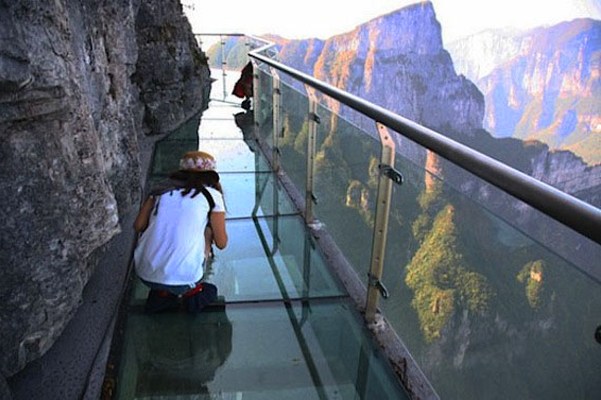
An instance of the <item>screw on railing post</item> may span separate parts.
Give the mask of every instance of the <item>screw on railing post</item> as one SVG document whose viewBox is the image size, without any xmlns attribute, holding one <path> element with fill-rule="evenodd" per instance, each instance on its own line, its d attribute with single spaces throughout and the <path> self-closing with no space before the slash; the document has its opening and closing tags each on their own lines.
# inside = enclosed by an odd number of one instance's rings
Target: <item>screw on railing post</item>
<svg viewBox="0 0 601 400">
<path fill-rule="evenodd" d="M 316 150 L 316 145 L 317 127 L 319 123 L 319 119 L 317 115 L 317 107 L 318 103 L 314 88 L 306 86 L 309 100 L 308 129 L 307 147 L 306 170 L 307 174 L 306 181 L 305 212 L 305 221 L 308 225 L 313 222 L 313 203 L 315 198 L 313 190 L 314 188 L 314 165 Z"/>
<path fill-rule="evenodd" d="M 281 112 L 281 91 L 280 78 L 276 69 L 272 67 L 270 67 L 272 77 L 273 99 L 273 119 L 272 142 L 272 168 L 277 173 L 280 169 L 279 146 L 279 133 L 282 129 Z"/>
<path fill-rule="evenodd" d="M 375 218 L 370 266 L 365 316 L 367 323 L 375 323 L 379 299 L 381 295 L 386 298 L 388 294 L 381 281 L 385 254 L 388 225 L 393 180 L 385 173 L 381 171 L 379 178 L 376 202 Z M 376 123 L 381 143 L 381 153 L 380 166 L 387 166 L 391 167 L 394 165 L 395 151 L 395 144 L 387 128 L 380 123 Z"/>
</svg>

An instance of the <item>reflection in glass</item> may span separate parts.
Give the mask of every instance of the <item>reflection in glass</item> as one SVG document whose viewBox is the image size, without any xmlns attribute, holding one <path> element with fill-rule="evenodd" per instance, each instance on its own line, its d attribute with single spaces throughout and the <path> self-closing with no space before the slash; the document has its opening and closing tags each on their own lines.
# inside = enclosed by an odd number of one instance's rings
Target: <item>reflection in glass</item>
<svg viewBox="0 0 601 400">
<path fill-rule="evenodd" d="M 192 395 L 209 395 L 208 384 L 213 381 L 218 370 L 228 358 L 232 350 L 232 325 L 225 310 L 214 309 L 195 316 L 176 313 L 167 313 L 156 315 L 130 315 L 124 352 L 125 356 L 121 373 L 122 381 L 117 398 L 128 399 L 159 396 Z"/>
<path fill-rule="evenodd" d="M 591 398 L 601 391 L 599 346 L 594 339 L 595 330 L 601 320 L 601 294 L 598 267 L 600 248 L 582 243 L 581 251 L 565 252 L 582 239 L 509 196 L 491 188 L 420 146 L 402 141 L 395 165 L 405 178 L 405 184 L 394 188 L 383 282 L 392 296 L 380 304 L 386 316 L 441 395 L 450 398 L 478 398 L 485 392 L 487 398 Z M 336 113 L 322 105 L 318 112 L 320 119 L 315 171 L 315 213 L 361 277 L 366 280 L 371 245 L 379 147 L 371 132 L 366 132 L 347 122 Z M 305 188 L 306 128 L 308 107 L 305 95 L 283 84 L 284 137 L 279 143 L 283 168 L 299 189 Z M 477 197 L 489 199 L 485 204 L 475 201 Z"/>
</svg>

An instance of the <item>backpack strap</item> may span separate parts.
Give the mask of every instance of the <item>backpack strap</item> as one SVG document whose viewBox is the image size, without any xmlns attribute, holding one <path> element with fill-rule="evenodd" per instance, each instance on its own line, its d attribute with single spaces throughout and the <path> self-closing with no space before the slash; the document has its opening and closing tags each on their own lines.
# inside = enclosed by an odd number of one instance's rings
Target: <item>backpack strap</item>
<svg viewBox="0 0 601 400">
<path fill-rule="evenodd" d="M 209 210 L 207 216 L 208 217 L 210 223 L 210 215 L 215 206 L 215 202 L 212 196 L 208 190 L 203 186 L 200 189 L 202 193 L 205 197 L 209 205 Z"/>
<path fill-rule="evenodd" d="M 170 191 L 182 189 L 182 187 L 177 185 L 171 185 L 164 185 L 161 187 L 156 188 L 150 192 L 150 196 L 160 196 Z M 210 223 L 210 215 L 216 204 L 210 192 L 204 186 L 200 186 L 200 191 L 206 199 L 209 205 L 209 210 L 207 214 L 207 217 Z M 155 204 L 154 214 L 158 213 L 158 208 L 159 202 Z"/>
</svg>

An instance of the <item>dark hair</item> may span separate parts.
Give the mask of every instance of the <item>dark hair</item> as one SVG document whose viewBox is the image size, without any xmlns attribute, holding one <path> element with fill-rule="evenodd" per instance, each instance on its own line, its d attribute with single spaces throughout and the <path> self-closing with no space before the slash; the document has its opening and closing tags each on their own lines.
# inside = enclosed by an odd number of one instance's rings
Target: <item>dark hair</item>
<svg viewBox="0 0 601 400">
<path fill-rule="evenodd" d="M 170 178 L 178 182 L 184 190 L 181 196 L 185 196 L 192 193 L 192 199 L 201 193 L 201 187 L 210 187 L 215 189 L 222 193 L 222 188 L 220 182 L 219 183 L 220 178 L 218 173 L 214 171 L 189 171 L 181 170 L 175 172 L 170 175 Z"/>
</svg>

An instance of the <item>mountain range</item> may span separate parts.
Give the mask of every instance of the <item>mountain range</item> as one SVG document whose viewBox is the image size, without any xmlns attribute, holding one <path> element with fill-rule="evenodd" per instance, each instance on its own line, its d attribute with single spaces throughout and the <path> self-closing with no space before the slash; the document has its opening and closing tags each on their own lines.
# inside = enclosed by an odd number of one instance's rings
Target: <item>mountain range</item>
<svg viewBox="0 0 601 400">
<path fill-rule="evenodd" d="M 512 137 L 496 137 L 484 128 L 485 108 L 485 96 L 471 80 L 456 72 L 453 59 L 442 43 L 442 28 L 436 17 L 433 5 L 429 2 L 421 2 L 373 19 L 348 32 L 324 40 L 316 39 L 292 40 L 272 35 L 265 36 L 279 47 L 278 58 L 281 62 L 340 88 L 436 131 L 591 204 L 601 208 L 601 165 L 590 165 L 572 151 L 553 148 L 539 140 L 524 140 Z M 575 251 L 581 240 L 576 236 L 571 243 L 554 227 L 549 227 L 546 220 L 516 199 L 487 185 L 472 175 L 444 159 L 431 163 L 436 156 L 401 135 L 393 135 L 399 155 L 442 179 L 450 186 L 470 197 L 504 219 L 513 221 L 532 237 L 556 248 L 565 248 L 567 255 L 583 255 L 583 251 Z M 321 103 L 367 133 L 376 136 L 373 121 L 356 113 L 324 96 Z M 209 63 L 213 62 L 211 54 L 220 54 L 214 49 L 208 49 Z M 241 59 L 226 53 L 227 60 Z M 556 232 L 551 241 L 550 232 Z M 245 49 L 238 45 L 231 48 Z M 589 257 L 584 257 L 589 265 Z"/>
<path fill-rule="evenodd" d="M 601 21 L 589 19 L 577 19 L 549 27 L 533 29 L 525 32 L 514 32 L 506 30 L 488 30 L 451 43 L 446 47 L 452 56 L 456 69 L 476 84 L 485 97 L 485 109 L 484 128 L 496 137 L 513 137 L 525 140 L 538 140 L 544 142 L 552 149 L 570 150 L 590 165 L 601 164 Z"/>
<path fill-rule="evenodd" d="M 509 137 L 497 138 L 485 129 L 486 97 L 472 81 L 456 71 L 453 58 L 442 44 L 441 29 L 431 2 L 422 2 L 371 20 L 349 32 L 326 39 L 290 40 L 274 36 L 268 37 L 279 46 L 278 57 L 282 62 L 419 123 L 504 162 L 519 170 L 598 206 L 601 202 L 601 166 L 592 166 L 583 161 L 581 156 L 573 151 L 556 149 L 542 142 Z M 425 152 L 397 135 L 403 155 L 425 166 Z M 574 31 L 574 24 L 570 23 L 547 29 L 553 32 L 538 40 L 541 44 L 529 48 L 539 48 L 544 44 L 550 47 L 554 37 L 572 37 L 567 34 L 560 36 L 560 30 Z M 594 88 L 599 85 L 598 71 L 593 68 L 593 59 L 588 76 L 580 85 Z M 341 115 L 360 126 L 365 126 L 370 132 L 372 123 L 342 109 Z M 557 68 L 556 75 L 550 74 L 548 81 L 568 82 L 575 74 L 565 75 Z M 325 98 L 324 102 L 335 111 L 340 107 L 337 103 Z M 599 136 L 591 132 L 589 141 L 595 144 Z M 588 103 L 598 102 L 600 97 L 589 96 Z M 450 181 L 454 179 L 443 170 L 439 171 Z M 581 54 L 600 54 L 593 51 L 582 51 Z M 466 183 L 457 178 L 458 185 L 466 187 Z M 590 150 L 593 154 L 595 145 L 589 145 Z M 590 21 L 583 25 L 599 25 Z M 506 44 L 507 49 L 516 45 Z M 577 27 L 584 24 L 576 22 Z"/>
<path fill-rule="evenodd" d="M 385 275 L 382 279 L 395 295 L 381 306 L 443 398 L 479 398 L 485 393 L 507 398 L 566 398 L 583 388 L 598 393 L 598 382 L 591 372 L 597 362 L 583 345 L 578 351 L 568 320 L 581 331 L 582 322 L 592 319 L 590 305 L 598 301 L 598 291 L 580 271 L 599 278 L 598 260 L 601 250 L 573 232 L 401 135 L 393 135 L 397 145 L 396 167 L 406 180 L 395 192 L 389 225 Z M 291 40 L 275 36 L 268 37 L 279 47 L 278 60 L 434 130 L 599 207 L 601 203 L 601 166 L 591 166 L 571 151 L 553 149 L 542 141 L 496 136 L 485 129 L 486 95 L 467 75 L 458 73 L 454 58 L 442 44 L 441 26 L 430 2 L 422 2 L 368 21 L 351 31 L 328 39 Z M 318 217 L 359 274 L 365 272 L 366 253 L 359 244 L 372 239 L 377 187 L 379 144 L 368 136 L 376 134 L 374 122 L 323 96 L 319 108 L 320 123 L 315 148 L 315 195 Z M 277 146 L 286 172 L 297 187 L 303 187 L 308 137 L 308 105 L 302 88 L 282 76 L 282 132 Z M 506 60 L 500 57 L 479 72 L 484 77 Z M 240 58 L 225 54 L 229 68 Z M 524 365 L 553 365 L 549 368 L 523 368 Z M 268 125 L 271 116 L 256 123 Z M 547 385 L 562 378 L 563 385 Z M 221 54 L 209 51 L 209 59 Z M 587 293 L 574 299 L 573 293 Z"/>
<path fill-rule="evenodd" d="M 355 30 L 324 40 L 317 39 L 291 40 L 273 35 L 265 36 L 279 45 L 279 59 L 292 66 L 416 121 L 436 129 L 439 124 L 422 119 L 417 113 L 420 108 L 432 118 L 451 111 L 436 101 L 428 106 L 437 110 L 435 114 L 417 104 L 423 97 L 411 94 L 417 86 L 435 86 L 431 78 L 458 82 L 464 76 L 475 85 L 461 85 L 463 90 L 482 93 L 484 100 L 482 105 L 462 97 L 470 103 L 450 107 L 461 110 L 460 115 L 441 117 L 466 132 L 481 127 L 497 138 L 513 137 L 525 141 L 535 140 L 547 144 L 550 152 L 566 149 L 583 160 L 587 167 L 601 163 L 601 68 L 601 21 L 581 19 L 527 31 L 490 30 L 450 43 L 444 50 L 438 38 L 440 27 L 431 4 L 424 2 L 379 17 L 359 26 Z M 243 59 L 240 54 L 248 49 L 235 38 L 226 41 L 226 66 L 238 68 Z M 214 46 L 207 53 L 213 65 L 221 66 L 222 56 L 221 50 Z M 422 24 L 428 19 L 428 25 L 439 27 L 434 30 L 411 24 Z M 430 91 L 429 101 L 438 99 L 443 91 L 435 94 Z M 430 14 L 425 18 L 409 17 L 417 12 Z M 410 66 L 416 55 L 423 64 Z M 478 107 L 484 107 L 482 116 L 475 112 Z M 469 122 L 460 120 L 471 117 Z"/>
</svg>

